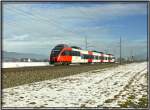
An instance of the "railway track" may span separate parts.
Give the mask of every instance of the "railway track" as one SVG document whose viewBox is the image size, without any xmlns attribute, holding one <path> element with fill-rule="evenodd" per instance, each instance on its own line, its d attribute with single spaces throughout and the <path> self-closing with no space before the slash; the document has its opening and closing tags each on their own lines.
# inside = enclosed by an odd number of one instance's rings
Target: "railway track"
<svg viewBox="0 0 150 110">
<path fill-rule="evenodd" d="M 101 69 L 114 66 L 116 66 L 119 64 L 82 64 L 84 65 L 80 65 L 60 66 L 62 65 L 56 66 L 44 66 L 32 67 L 14 68 L 3 68 L 2 71 L 2 87 L 5 88 L 16 86 L 24 84 L 31 83 L 38 81 L 53 79 L 55 78 L 62 77 L 70 75 L 78 74 L 82 72 L 86 72 L 92 70 Z"/>
</svg>

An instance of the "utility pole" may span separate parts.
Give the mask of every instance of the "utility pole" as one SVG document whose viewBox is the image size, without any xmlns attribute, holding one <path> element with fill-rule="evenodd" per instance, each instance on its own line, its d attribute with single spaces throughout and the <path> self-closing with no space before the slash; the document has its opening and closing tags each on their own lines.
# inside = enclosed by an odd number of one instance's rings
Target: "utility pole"
<svg viewBox="0 0 150 110">
<path fill-rule="evenodd" d="M 87 51 L 87 37 L 85 37 L 85 48 Z"/>
<path fill-rule="evenodd" d="M 121 54 L 122 49 L 122 45 L 121 36 L 120 38 L 120 65 L 122 62 L 122 52 Z"/>
<path fill-rule="evenodd" d="M 131 47 L 130 54 L 130 59 L 131 63 L 133 61 L 132 57 L 133 59 L 133 51 Z"/>
<path fill-rule="evenodd" d="M 103 50 L 105 51 L 105 54 L 107 54 L 107 49 Z"/>
</svg>

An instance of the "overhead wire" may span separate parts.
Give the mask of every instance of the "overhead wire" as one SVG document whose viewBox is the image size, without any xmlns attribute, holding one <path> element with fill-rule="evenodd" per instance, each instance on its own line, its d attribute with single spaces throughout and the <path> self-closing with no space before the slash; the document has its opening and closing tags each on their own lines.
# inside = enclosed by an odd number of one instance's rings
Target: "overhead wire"
<svg viewBox="0 0 150 110">
<path fill-rule="evenodd" d="M 33 14 L 35 15 L 28 13 L 28 12 L 21 9 L 18 9 L 14 7 L 12 9 L 7 7 L 8 10 L 12 12 L 17 13 L 24 17 L 24 20 L 26 18 L 27 20 L 27 16 L 28 17 L 32 18 L 29 20 L 35 21 L 33 22 L 38 21 L 38 23 L 42 23 L 45 22 L 47 26 L 48 25 L 52 25 L 53 23 L 57 28 L 58 26 L 58 30 L 61 29 L 65 31 L 67 33 L 69 33 L 75 36 L 75 35 L 80 36 L 80 35 L 76 33 L 78 32 L 75 32 L 72 30 L 66 28 L 66 26 L 64 29 L 64 25 L 63 27 L 61 22 L 60 24 L 60 22 L 55 20 L 52 18 L 47 19 L 47 18 L 40 16 L 36 14 L 37 15 Z M 31 23 L 29 22 L 25 20 L 25 22 L 28 22 L 29 25 Z M 81 13 L 83 14 L 83 13 L 79 8 L 80 12 Z M 19 26 L 18 29 L 20 29 Z M 87 16 L 86 13 L 85 15 Z M 18 24 L 13 24 L 16 25 Z M 86 33 L 85 31 L 84 34 Z M 17 28 L 16 26 L 15 28 Z M 21 28 L 23 28 L 22 26 Z M 83 33 L 82 34 L 83 36 Z"/>
<path fill-rule="evenodd" d="M 50 23 L 54 24 L 56 27 L 60 27 L 58 29 L 60 28 L 68 33 L 75 34 L 77 34 L 71 30 L 67 29 L 63 27 L 62 27 L 61 23 L 57 23 L 55 22 L 59 22 L 54 20 L 55 19 L 49 18 L 49 20 L 44 17 L 39 16 L 34 14 L 35 15 L 30 14 L 25 11 L 21 9 L 19 9 L 19 10 L 14 7 L 15 10 L 22 13 L 26 14 L 28 16 L 32 16 L 32 18 L 38 20 L 35 18 L 37 18 L 49 24 L 50 26 L 51 24 Z"/>
<path fill-rule="evenodd" d="M 69 33 L 74 36 L 80 36 L 78 34 L 72 31 L 70 32 L 71 31 L 65 28 L 61 27 L 60 27 L 60 23 L 56 23 L 56 21 L 52 20 L 53 19 L 48 20 L 40 16 L 30 14 L 25 12 L 26 11 L 20 10 L 19 10 L 14 7 L 14 8 L 9 10 L 13 11 L 12 10 L 15 12 L 19 12 L 19 14 L 25 16 L 25 18 L 30 16 L 31 19 L 34 20 L 32 19 L 37 20 L 39 19 L 39 21 L 43 21 L 50 25 L 52 25 L 50 23 L 53 23 L 57 28 L 58 26 L 58 30 L 60 30 L 60 28 L 65 31 L 67 35 L 67 32 L 69 35 Z M 75 43 L 77 42 L 71 41 Z M 39 30 L 38 33 L 40 32 Z M 16 10 L 13 10 L 14 9 Z M 52 22 L 52 21 L 53 21 L 54 22 Z M 33 33 L 33 32 L 32 31 L 32 33 Z"/>
</svg>

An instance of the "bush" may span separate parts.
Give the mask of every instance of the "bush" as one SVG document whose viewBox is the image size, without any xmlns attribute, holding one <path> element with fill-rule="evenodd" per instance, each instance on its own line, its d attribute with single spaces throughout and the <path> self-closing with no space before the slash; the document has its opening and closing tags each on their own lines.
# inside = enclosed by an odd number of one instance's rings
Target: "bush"
<svg viewBox="0 0 150 110">
<path fill-rule="evenodd" d="M 148 106 L 148 100 L 146 96 L 143 96 L 143 97 L 139 99 L 138 106 L 140 108 L 147 108 Z"/>
<path fill-rule="evenodd" d="M 131 96 L 130 95 L 126 101 L 119 104 L 120 107 L 125 108 L 129 108 L 127 107 L 132 108 L 147 108 L 148 106 L 148 101 L 147 96 L 141 96 L 143 97 L 139 99 L 138 102 L 136 102 L 130 99 L 134 99 L 135 97 L 136 96 L 132 95 Z"/>
</svg>

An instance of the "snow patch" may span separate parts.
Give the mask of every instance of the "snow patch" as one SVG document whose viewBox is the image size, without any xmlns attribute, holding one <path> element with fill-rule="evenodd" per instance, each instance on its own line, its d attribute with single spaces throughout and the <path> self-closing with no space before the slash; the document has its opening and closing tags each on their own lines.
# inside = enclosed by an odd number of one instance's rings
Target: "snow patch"
<svg viewBox="0 0 150 110">
<path fill-rule="evenodd" d="M 147 84 L 145 75 L 147 75 L 147 63 L 145 62 L 143 63 L 135 63 L 108 68 L 90 71 L 75 75 L 55 79 L 32 83 L 5 89 L 3 91 L 3 107 L 57 107 L 108 107 L 106 106 L 113 107 L 118 107 L 118 100 L 122 100 L 120 96 L 124 94 L 126 96 L 128 95 L 129 91 L 133 92 L 132 89 L 134 88 L 128 88 L 128 91 L 124 89 L 131 81 L 133 82 L 129 85 L 136 87 L 137 91 L 140 91 L 140 93 L 137 92 L 137 97 L 141 95 L 142 94 L 146 94 L 145 90 L 141 89 L 141 85 L 138 83 L 142 83 L 146 86 Z M 119 98 L 114 99 L 114 97 L 119 94 Z M 111 99 L 108 104 L 105 102 L 109 99 Z M 138 80 L 137 83 L 134 79 L 133 81 L 134 78 Z"/>
<path fill-rule="evenodd" d="M 49 64 L 49 62 L 3 62 L 2 64 L 2 68 L 13 68 L 26 67 L 39 66 L 48 66 Z"/>
</svg>

